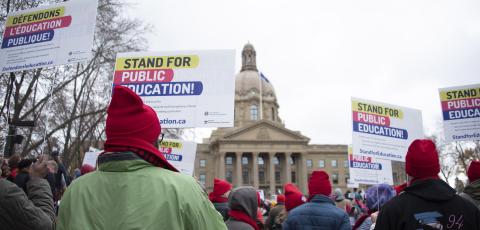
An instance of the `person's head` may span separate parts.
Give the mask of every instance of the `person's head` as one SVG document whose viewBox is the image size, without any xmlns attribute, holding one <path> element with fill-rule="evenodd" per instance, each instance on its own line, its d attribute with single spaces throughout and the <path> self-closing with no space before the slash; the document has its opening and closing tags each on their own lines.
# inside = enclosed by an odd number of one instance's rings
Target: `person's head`
<svg viewBox="0 0 480 230">
<path fill-rule="evenodd" d="M 467 171 L 467 175 L 470 183 L 472 183 L 480 179 L 480 161 L 475 160 L 470 163 L 470 164 Z"/>
<path fill-rule="evenodd" d="M 59 155 L 60 155 L 59 151 L 58 150 L 54 150 L 51 152 L 51 156 L 52 158 L 57 164 L 61 163 Z"/>
<path fill-rule="evenodd" d="M 277 205 L 279 204 L 284 205 L 285 203 L 285 199 L 286 199 L 284 194 L 278 194 L 276 199 Z"/>
<path fill-rule="evenodd" d="M 305 203 L 306 199 L 302 193 L 294 184 L 290 183 L 284 185 L 285 203 L 286 212 L 287 211 L 289 211 Z"/>
<path fill-rule="evenodd" d="M 58 163 L 57 165 L 56 161 L 52 160 L 48 160 L 50 161 L 47 161 L 47 166 L 49 173 L 57 173 L 58 169 Z"/>
<path fill-rule="evenodd" d="M 250 218 L 255 219 L 257 218 L 257 211 L 259 204 L 259 200 L 256 189 L 250 186 L 245 186 L 243 187 L 239 187 L 232 190 L 228 198 L 228 205 L 231 210 L 239 211 L 247 214 Z"/>
<path fill-rule="evenodd" d="M 396 195 L 396 193 L 392 186 L 385 184 L 381 184 L 370 187 L 366 192 L 366 205 L 369 211 L 373 212 L 376 211 L 380 210 L 381 207 Z"/>
<path fill-rule="evenodd" d="M 30 167 L 34 161 L 34 159 L 26 158 L 24 159 L 22 159 L 18 164 L 18 168 L 20 172 L 28 172 Z"/>
<path fill-rule="evenodd" d="M 338 188 L 334 190 L 333 197 L 335 201 L 339 202 L 344 200 L 345 198 L 341 190 L 341 189 Z"/>
<path fill-rule="evenodd" d="M 83 175 L 87 174 L 96 170 L 95 169 L 93 166 L 92 166 L 88 164 L 84 164 L 83 166 L 82 164 L 80 171 L 82 176 Z"/>
<path fill-rule="evenodd" d="M 75 168 L 74 171 L 74 178 L 77 178 L 81 176 L 81 170 L 79 168 Z"/>
<path fill-rule="evenodd" d="M 309 195 L 310 199 L 314 197 L 315 195 L 319 195 L 330 196 L 330 195 L 332 191 L 332 187 L 329 179 L 329 175 L 326 172 L 322 171 L 313 171 L 309 180 L 308 185 Z"/>
<path fill-rule="evenodd" d="M 104 145 L 107 152 L 110 148 L 136 149 L 146 151 L 145 156 L 140 156 L 144 159 L 150 162 L 149 159 L 155 159 L 156 163 L 167 169 L 174 171 L 179 171 L 166 160 L 164 156 L 155 145 L 159 138 L 161 131 L 160 123 L 156 113 L 151 107 L 144 104 L 141 98 L 130 89 L 123 86 L 115 86 L 113 92 L 111 101 L 107 111 L 106 128 L 106 134 L 107 138 Z"/>
<path fill-rule="evenodd" d="M 435 144 L 431 140 L 425 139 L 417 139 L 412 142 L 408 149 L 406 156 L 406 173 L 414 179 L 419 179 L 438 178 L 438 174 L 440 171 L 440 166 L 439 159 Z"/>
<path fill-rule="evenodd" d="M 18 168 L 18 163 L 20 162 L 21 158 L 18 154 L 14 154 L 16 155 L 12 155 L 8 160 L 8 164 L 9 168 L 13 170 L 14 169 Z"/>
<path fill-rule="evenodd" d="M 209 198 L 211 201 L 212 202 L 226 202 L 228 198 L 230 192 L 232 188 L 232 185 L 229 183 L 227 181 L 216 178 L 214 178 L 214 184 L 213 191 L 209 194 Z"/>
</svg>

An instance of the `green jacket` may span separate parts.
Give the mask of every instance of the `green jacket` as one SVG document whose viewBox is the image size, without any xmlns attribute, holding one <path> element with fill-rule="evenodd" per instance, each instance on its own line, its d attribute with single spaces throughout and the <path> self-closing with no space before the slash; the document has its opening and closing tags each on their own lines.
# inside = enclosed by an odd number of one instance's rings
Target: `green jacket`
<svg viewBox="0 0 480 230">
<path fill-rule="evenodd" d="M 114 153 L 105 160 L 99 158 L 99 170 L 80 177 L 72 183 L 63 196 L 60 204 L 59 217 L 57 223 L 57 230 L 92 230 L 97 229 L 101 230 L 164 229 L 226 229 L 222 217 L 215 209 L 198 183 L 192 177 L 153 166 L 149 163 L 139 158 L 134 153 Z"/>
</svg>

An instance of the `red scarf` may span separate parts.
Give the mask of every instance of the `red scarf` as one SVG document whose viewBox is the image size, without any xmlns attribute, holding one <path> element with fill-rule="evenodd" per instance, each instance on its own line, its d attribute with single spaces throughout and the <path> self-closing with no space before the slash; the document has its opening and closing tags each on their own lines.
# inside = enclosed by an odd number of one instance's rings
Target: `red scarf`
<svg viewBox="0 0 480 230">
<path fill-rule="evenodd" d="M 377 210 L 371 210 L 373 211 L 368 211 L 368 213 L 367 214 L 363 214 L 356 222 L 354 226 L 353 225 L 352 230 L 355 230 L 359 228 L 367 218 L 371 216 L 371 214 L 375 212 Z"/>
<path fill-rule="evenodd" d="M 234 219 L 248 224 L 254 228 L 256 230 L 260 230 L 260 229 L 257 224 L 256 220 L 253 219 L 249 216 L 243 212 L 235 210 L 230 210 L 228 214 L 229 214 L 230 217 L 234 218 Z"/>
<path fill-rule="evenodd" d="M 212 191 L 208 196 L 210 201 L 213 203 L 224 203 L 228 202 L 228 198 L 227 198 L 220 196 L 215 196 L 215 195 Z"/>
</svg>

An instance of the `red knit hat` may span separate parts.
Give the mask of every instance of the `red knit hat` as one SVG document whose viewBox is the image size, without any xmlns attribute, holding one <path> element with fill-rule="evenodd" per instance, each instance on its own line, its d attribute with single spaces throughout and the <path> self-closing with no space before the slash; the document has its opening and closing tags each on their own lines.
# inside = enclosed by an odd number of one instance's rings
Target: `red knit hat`
<svg viewBox="0 0 480 230">
<path fill-rule="evenodd" d="M 476 181 L 480 179 L 480 161 L 475 160 L 470 163 L 470 164 L 467 171 L 467 175 L 470 183 Z"/>
<path fill-rule="evenodd" d="M 142 158 L 155 158 L 154 162 L 159 161 L 164 168 L 174 171 L 179 171 L 171 165 L 154 145 L 156 143 L 161 132 L 161 127 L 156 112 L 150 107 L 144 104 L 140 97 L 127 87 L 121 86 L 115 86 L 113 90 L 112 100 L 107 111 L 106 130 L 107 139 L 105 143 L 105 149 L 107 152 L 109 148 L 122 147 L 131 147 L 145 151 L 148 156 L 142 156 Z"/>
<path fill-rule="evenodd" d="M 285 203 L 285 195 L 281 194 L 280 194 L 278 195 L 277 196 L 277 200 L 276 198 L 277 202 L 278 203 Z"/>
<path fill-rule="evenodd" d="M 226 202 L 228 199 L 224 197 L 221 196 L 232 189 L 232 185 L 228 182 L 227 181 L 216 178 L 214 178 L 214 185 L 213 190 L 209 195 L 209 199 L 213 202 Z"/>
<path fill-rule="evenodd" d="M 95 171 L 95 168 L 92 166 L 88 164 L 84 164 L 83 166 L 82 164 L 80 171 L 81 171 L 81 175 L 84 175 L 91 172 Z"/>
<path fill-rule="evenodd" d="M 431 140 L 425 139 L 418 139 L 413 141 L 409 147 L 408 151 L 406 155 L 406 173 L 413 178 L 418 179 L 433 177 L 437 177 L 440 169 L 439 159 L 435 144 Z"/>
<path fill-rule="evenodd" d="M 287 211 L 289 211 L 300 205 L 304 204 L 306 201 L 306 199 L 299 189 L 293 184 L 289 183 L 284 185 L 285 203 L 285 207 Z"/>
<path fill-rule="evenodd" d="M 308 183 L 309 194 L 311 199 L 315 195 L 321 194 L 326 196 L 330 196 L 332 189 L 328 174 L 326 172 L 322 171 L 314 171 L 312 174 Z"/>
</svg>

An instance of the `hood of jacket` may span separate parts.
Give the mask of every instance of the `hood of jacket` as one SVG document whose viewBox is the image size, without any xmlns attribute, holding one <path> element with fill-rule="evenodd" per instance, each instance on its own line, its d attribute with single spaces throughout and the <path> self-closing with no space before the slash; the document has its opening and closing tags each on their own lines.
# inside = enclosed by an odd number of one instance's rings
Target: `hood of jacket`
<svg viewBox="0 0 480 230">
<path fill-rule="evenodd" d="M 257 215 L 258 202 L 257 198 L 257 194 L 256 190 L 252 187 L 240 187 L 235 189 L 230 193 L 228 201 L 230 209 L 240 211 L 245 213 L 253 219 L 256 219 Z"/>
<path fill-rule="evenodd" d="M 429 179 L 425 180 L 417 181 L 413 183 L 404 190 L 405 192 L 413 195 L 425 200 L 435 202 L 441 202 L 449 200 L 455 197 L 456 191 L 452 188 L 445 182 L 439 179 Z"/>
<path fill-rule="evenodd" d="M 473 199 L 479 201 L 480 201 L 480 180 L 477 180 L 469 184 L 465 187 L 463 192 L 467 194 Z"/>
</svg>

